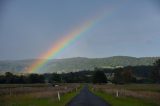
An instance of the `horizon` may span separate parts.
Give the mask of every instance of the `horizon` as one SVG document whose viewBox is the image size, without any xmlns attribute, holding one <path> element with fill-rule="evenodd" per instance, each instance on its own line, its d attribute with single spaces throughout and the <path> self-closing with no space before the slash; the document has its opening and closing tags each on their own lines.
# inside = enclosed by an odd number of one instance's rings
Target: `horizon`
<svg viewBox="0 0 160 106">
<path fill-rule="evenodd" d="M 81 58 L 94 59 L 108 58 L 115 57 L 124 57 L 137 58 L 160 58 L 160 56 L 149 56 L 145 57 L 147 56 L 143 57 L 139 57 L 129 56 L 120 55 L 116 55 L 118 56 L 110 56 L 106 57 L 108 56 L 104 57 L 79 57 L 81 56 L 76 57 L 72 57 L 60 58 L 46 59 L 48 58 L 31 58 L 17 59 L 12 59 L 4 60 L 0 60 L 1 61 L 17 61 L 30 60 L 49 60 L 47 61 L 51 60 L 55 60 L 68 59 L 77 58 Z"/>
</svg>

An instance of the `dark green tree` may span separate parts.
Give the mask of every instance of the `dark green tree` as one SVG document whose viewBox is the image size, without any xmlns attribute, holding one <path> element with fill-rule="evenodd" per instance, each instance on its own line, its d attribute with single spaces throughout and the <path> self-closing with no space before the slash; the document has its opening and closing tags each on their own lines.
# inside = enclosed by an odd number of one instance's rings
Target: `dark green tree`
<svg viewBox="0 0 160 106">
<path fill-rule="evenodd" d="M 14 83 L 14 75 L 10 72 L 6 72 L 5 75 L 5 79 L 6 83 Z"/>
<path fill-rule="evenodd" d="M 115 70 L 115 74 L 114 75 L 113 82 L 117 84 L 123 84 L 124 83 L 122 77 L 121 72 L 122 74 L 123 69 L 122 68 L 118 68 L 116 69 Z"/>
<path fill-rule="evenodd" d="M 121 84 L 135 82 L 135 80 L 134 76 L 132 72 L 132 69 L 130 68 L 125 68 L 127 69 L 121 68 L 117 69 L 116 69 L 113 81 L 114 83 Z"/>
<path fill-rule="evenodd" d="M 104 72 L 99 70 L 96 70 L 93 75 L 93 83 L 107 83 L 107 78 Z"/>
<path fill-rule="evenodd" d="M 28 81 L 30 81 L 27 83 L 44 83 L 45 81 L 45 79 L 43 75 L 34 74 L 30 74 L 28 77 Z"/>
<path fill-rule="evenodd" d="M 129 83 L 133 82 L 134 78 L 133 74 L 131 69 L 127 69 L 123 71 L 122 70 L 121 76 L 124 83 Z"/>
<path fill-rule="evenodd" d="M 2 84 L 6 83 L 5 78 L 5 76 L 4 75 L 0 75 L 0 84 Z"/>
<path fill-rule="evenodd" d="M 154 67 L 151 73 L 151 80 L 155 83 L 160 83 L 160 59 L 159 59 L 154 63 L 153 67 L 154 65 Z"/>
<path fill-rule="evenodd" d="M 53 83 L 57 83 L 61 82 L 62 78 L 61 80 L 61 75 L 56 73 L 53 73 L 50 78 L 49 81 L 49 82 Z"/>
</svg>

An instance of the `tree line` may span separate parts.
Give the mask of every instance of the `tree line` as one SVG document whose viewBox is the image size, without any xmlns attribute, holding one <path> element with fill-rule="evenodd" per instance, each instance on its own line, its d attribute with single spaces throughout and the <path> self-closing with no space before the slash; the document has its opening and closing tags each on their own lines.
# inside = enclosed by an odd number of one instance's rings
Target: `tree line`
<svg viewBox="0 0 160 106">
<path fill-rule="evenodd" d="M 160 59 L 159 59 L 152 65 L 154 66 L 138 66 L 132 67 L 130 66 L 122 68 L 115 69 L 115 73 L 114 77 L 112 81 L 114 83 L 120 84 L 129 83 L 160 83 Z"/>
<path fill-rule="evenodd" d="M 10 72 L 6 72 L 5 75 L 1 75 L 0 78 L 0 83 L 3 84 L 20 84 L 35 83 L 44 83 L 45 79 L 44 75 L 35 74 L 23 75 L 15 75 Z"/>
<path fill-rule="evenodd" d="M 3 84 L 18 84 L 37 83 L 105 83 L 109 82 L 118 84 L 133 83 L 160 83 L 160 59 L 153 64 L 153 66 L 131 66 L 120 68 L 113 69 L 101 68 L 95 68 L 94 71 L 86 70 L 78 72 L 63 73 L 59 74 L 55 73 L 35 74 L 36 73 L 24 75 L 17 75 L 13 74 L 10 72 L 6 72 L 5 75 L 0 75 L 0 83 Z"/>
</svg>

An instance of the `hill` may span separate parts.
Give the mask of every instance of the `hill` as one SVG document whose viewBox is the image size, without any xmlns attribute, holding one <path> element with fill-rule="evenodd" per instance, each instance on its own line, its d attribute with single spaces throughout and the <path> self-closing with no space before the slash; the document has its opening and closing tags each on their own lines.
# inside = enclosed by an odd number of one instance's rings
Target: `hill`
<svg viewBox="0 0 160 106">
<path fill-rule="evenodd" d="M 95 68 L 95 67 L 106 68 L 112 68 L 128 66 L 138 66 L 142 65 L 146 66 L 151 65 L 160 57 L 143 57 L 139 58 L 126 56 L 113 56 L 115 57 L 99 58 L 89 58 L 79 57 L 73 58 L 57 59 L 49 60 L 48 63 L 43 66 L 39 71 L 40 72 L 73 72 L 83 70 L 91 70 Z M 23 72 L 23 70 L 27 70 L 27 67 L 32 64 L 35 60 L 36 59 L 24 60 L 6 61 L 0 61 L 0 72 L 6 72 L 8 71 L 17 73 L 18 72 Z"/>
</svg>

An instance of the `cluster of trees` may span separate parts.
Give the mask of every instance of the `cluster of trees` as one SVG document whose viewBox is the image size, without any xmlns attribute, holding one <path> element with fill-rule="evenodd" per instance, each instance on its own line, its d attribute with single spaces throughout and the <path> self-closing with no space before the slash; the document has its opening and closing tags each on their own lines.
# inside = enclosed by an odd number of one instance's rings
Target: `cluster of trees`
<svg viewBox="0 0 160 106">
<path fill-rule="evenodd" d="M 128 67 L 115 69 L 115 75 L 113 81 L 115 83 L 121 84 L 128 83 L 160 83 L 160 59 L 159 59 L 152 65 L 154 66 L 144 66 Z"/>
<path fill-rule="evenodd" d="M 151 75 L 151 79 L 153 83 L 160 83 L 160 59 L 158 60 L 154 63 L 154 65 Z"/>
<path fill-rule="evenodd" d="M 108 81 L 119 84 L 132 83 L 160 83 L 160 59 L 156 61 L 153 66 L 132 66 L 122 68 L 110 69 L 99 68 L 95 68 L 94 71 L 89 71 L 89 70 L 77 72 L 64 73 L 60 74 L 55 73 L 41 74 L 42 75 L 37 74 L 19 75 L 15 75 L 9 72 L 6 72 L 5 75 L 0 75 L 0 83 L 5 83 L 3 84 L 10 83 L 46 83 L 44 82 L 53 83 L 107 83 Z M 114 73 L 114 77 L 113 75 L 110 79 L 106 77 L 108 73 Z"/>
<path fill-rule="evenodd" d="M 22 75 L 15 75 L 9 72 L 6 72 L 5 75 L 1 75 L 0 78 L 0 83 L 5 84 L 15 84 L 13 83 L 19 84 L 24 83 L 22 84 L 29 83 L 44 83 L 45 79 L 43 75 L 36 74 Z"/>
<path fill-rule="evenodd" d="M 121 68 L 111 69 L 104 69 L 106 68 L 101 69 L 95 68 L 95 73 L 93 75 L 93 83 L 104 83 L 108 81 L 112 82 L 113 83 L 119 84 L 132 83 L 160 83 L 160 59 L 159 59 L 151 66 L 129 66 Z M 114 73 L 114 76 L 110 76 L 112 77 L 109 79 L 105 78 L 105 72 L 106 74 L 108 73 Z M 109 74 L 111 75 L 113 74 Z"/>
<path fill-rule="evenodd" d="M 48 82 L 51 83 L 58 82 L 59 83 L 63 82 L 61 83 L 87 83 L 92 82 L 92 76 L 91 78 L 92 72 L 90 71 L 82 71 L 78 72 L 74 72 L 66 73 L 58 74 L 54 73 L 50 74 L 45 74 L 45 77 Z"/>
<path fill-rule="evenodd" d="M 107 78 L 104 72 L 98 69 L 97 68 L 93 75 L 93 83 L 107 83 Z"/>
<path fill-rule="evenodd" d="M 94 71 L 96 72 L 90 71 L 83 71 L 79 72 L 74 72 L 58 74 L 56 73 L 41 74 L 36 74 L 20 75 L 15 75 L 9 72 L 6 72 L 5 75 L 0 75 L 0 83 L 3 84 L 19 84 L 36 83 L 90 83 L 92 82 L 97 83 L 101 83 L 99 82 L 105 83 L 107 82 L 106 77 L 103 71 Z"/>
<path fill-rule="evenodd" d="M 92 80 L 91 76 L 87 76 L 90 71 L 83 71 L 81 72 L 77 72 L 65 73 L 59 74 L 55 73 L 35 74 L 21 75 L 17 75 L 10 73 L 12 72 L 6 72 L 5 75 L 0 75 L 0 84 L 19 84 L 36 83 L 81 83 L 92 82 Z"/>
<path fill-rule="evenodd" d="M 114 75 L 113 82 L 115 83 L 122 84 L 127 83 L 136 82 L 136 79 L 131 69 L 126 69 L 121 68 L 117 69 L 117 70 Z"/>
</svg>

